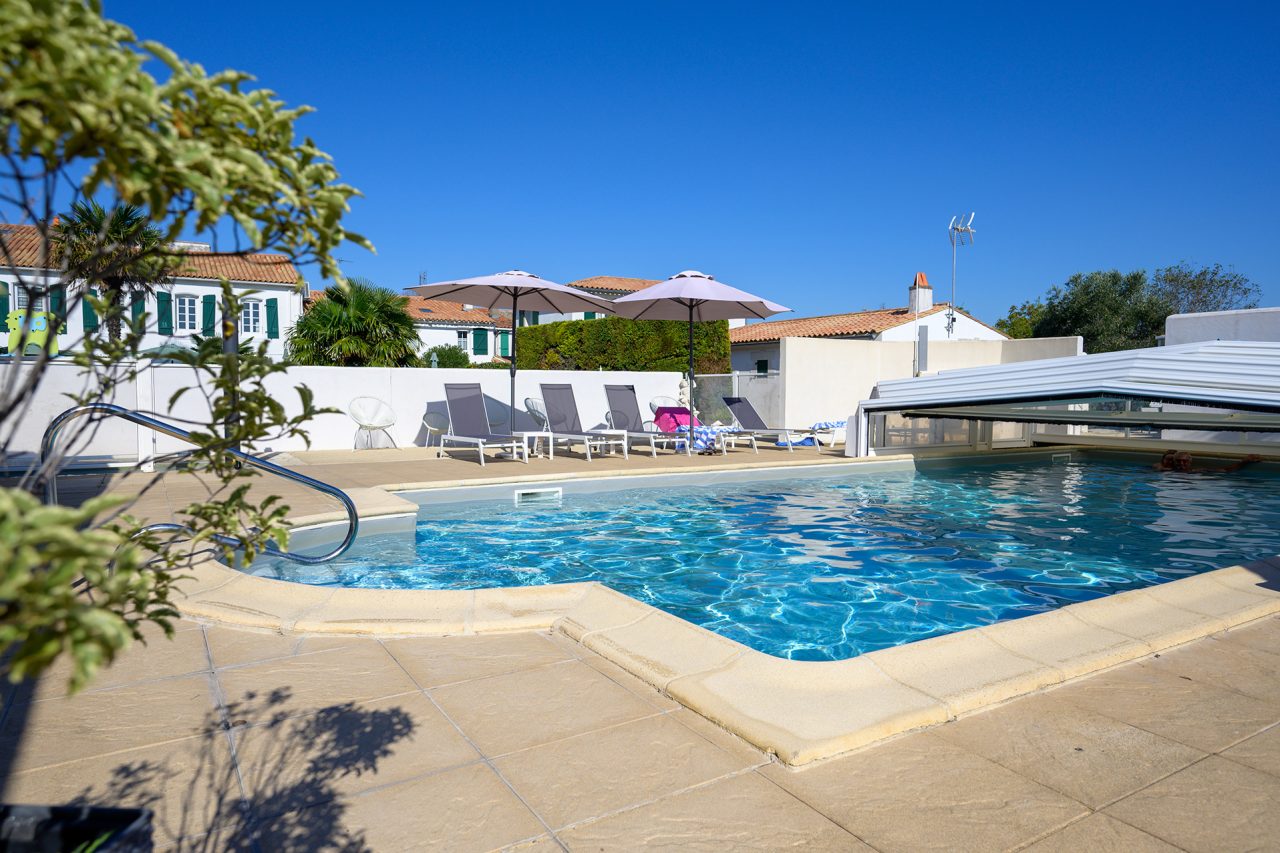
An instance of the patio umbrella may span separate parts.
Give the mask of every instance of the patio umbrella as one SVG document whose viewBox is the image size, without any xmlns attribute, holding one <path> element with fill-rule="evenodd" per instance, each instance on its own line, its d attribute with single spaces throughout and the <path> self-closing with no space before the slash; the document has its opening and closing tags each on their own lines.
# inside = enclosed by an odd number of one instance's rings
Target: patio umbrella
<svg viewBox="0 0 1280 853">
<path fill-rule="evenodd" d="M 688 270 L 676 274 L 666 281 L 616 299 L 613 305 L 618 316 L 634 319 L 688 320 L 688 361 L 690 420 L 691 429 L 694 394 L 694 354 L 693 331 L 695 322 L 735 319 L 762 319 L 790 309 L 717 281 L 712 277 L 697 271 Z"/>
<path fill-rule="evenodd" d="M 486 309 L 511 308 L 513 321 L 510 363 L 510 400 L 508 432 L 514 433 L 517 331 L 520 310 L 551 312 L 565 314 L 581 310 L 614 312 L 612 304 L 580 290 L 540 278 L 528 272 L 513 270 L 501 273 L 412 287 L 406 289 L 424 298 L 446 300 L 479 306 Z"/>
</svg>

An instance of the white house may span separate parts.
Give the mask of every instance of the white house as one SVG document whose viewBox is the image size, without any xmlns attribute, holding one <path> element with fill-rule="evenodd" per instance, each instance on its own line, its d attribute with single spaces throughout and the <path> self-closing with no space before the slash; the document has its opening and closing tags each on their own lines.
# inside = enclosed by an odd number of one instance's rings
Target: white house
<svg viewBox="0 0 1280 853">
<path fill-rule="evenodd" d="M 270 356 L 277 359 L 284 357 L 284 335 L 302 313 L 305 293 L 298 286 L 301 276 L 285 256 L 268 254 L 230 256 L 213 254 L 207 244 L 185 243 L 177 245 L 187 253 L 179 274 L 169 284 L 158 286 L 152 296 L 134 299 L 130 307 L 135 317 L 147 312 L 149 325 L 139 348 L 146 350 L 173 344 L 184 345 L 194 335 L 219 335 L 221 280 L 224 276 L 243 299 L 239 324 L 241 341 L 253 343 L 266 338 Z M 99 319 L 87 301 L 70 311 L 64 310 L 69 301 L 65 288 L 58 286 L 59 273 L 41 266 L 41 238 L 35 226 L 1 224 L 9 257 L 0 257 L 0 316 L 10 317 L 26 310 L 33 300 L 37 311 L 64 318 L 57 331 L 58 353 L 74 351 L 86 333 L 98 329 Z M 47 293 L 28 293 L 18 280 L 50 286 Z M 9 334 L 0 335 L 0 348 L 7 350 Z"/>
<path fill-rule="evenodd" d="M 467 353 L 474 364 L 491 361 L 496 357 L 509 357 L 511 350 L 511 323 L 509 315 L 491 316 L 486 310 L 449 301 L 425 299 L 411 294 L 406 309 L 414 323 L 425 349 L 441 345 L 457 346 Z"/>
<path fill-rule="evenodd" d="M 751 323 L 730 330 L 731 364 L 733 370 L 763 373 L 780 370 L 780 340 L 788 337 L 897 341 L 915 341 L 921 328 L 926 328 L 929 341 L 1007 340 L 1007 336 L 957 308 L 954 313 L 954 325 L 948 333 L 948 303 L 933 303 L 932 289 L 924 273 L 918 272 L 910 287 L 908 306 L 804 318 L 791 318 Z"/>
</svg>

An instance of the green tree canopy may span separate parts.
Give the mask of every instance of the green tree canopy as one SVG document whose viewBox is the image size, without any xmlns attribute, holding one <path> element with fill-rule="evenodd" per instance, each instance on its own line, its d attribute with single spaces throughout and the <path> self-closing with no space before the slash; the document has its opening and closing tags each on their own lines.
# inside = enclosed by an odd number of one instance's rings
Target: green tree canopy
<svg viewBox="0 0 1280 853">
<path fill-rule="evenodd" d="M 1256 307 L 1260 288 L 1245 276 L 1225 269 L 1219 264 L 1196 269 L 1185 263 L 1157 270 L 1152 279 L 1141 269 L 1123 275 L 1117 270 L 1075 274 L 1061 286 L 1053 287 L 1043 300 L 1032 300 L 1010 307 L 1008 315 L 995 323 L 998 330 L 1013 338 L 1065 336 L 1082 336 L 1086 352 L 1101 352 L 1155 346 L 1157 336 L 1163 334 L 1165 320 L 1170 314 L 1250 308 Z"/>
<path fill-rule="evenodd" d="M 1245 276 L 1232 270 L 1224 270 L 1220 263 L 1196 269 L 1184 262 L 1175 266 L 1158 269 L 1153 276 L 1152 287 L 1156 294 L 1169 305 L 1172 313 L 1178 314 L 1256 308 L 1261 291 L 1259 287 Z"/>
<path fill-rule="evenodd" d="M 364 279 L 352 278 L 345 287 L 327 287 L 322 297 L 314 301 L 288 334 L 289 362 L 304 365 L 391 367 L 415 366 L 421 344 L 412 320 L 407 312 L 408 298 Z"/>
<path fill-rule="evenodd" d="M 1039 300 L 1025 302 L 1020 305 L 1011 306 L 1006 317 L 996 321 L 995 328 L 1002 333 L 1011 338 L 1018 339 L 1033 337 L 1036 324 L 1044 313 L 1045 307 L 1044 303 Z"/>
</svg>

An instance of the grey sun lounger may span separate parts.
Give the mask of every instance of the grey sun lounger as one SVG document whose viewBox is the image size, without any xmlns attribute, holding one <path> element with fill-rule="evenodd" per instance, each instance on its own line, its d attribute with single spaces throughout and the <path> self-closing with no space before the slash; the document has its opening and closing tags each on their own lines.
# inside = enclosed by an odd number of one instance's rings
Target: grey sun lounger
<svg viewBox="0 0 1280 853">
<path fill-rule="evenodd" d="M 612 428 L 626 431 L 627 441 L 648 442 L 652 456 L 656 457 L 657 443 L 684 442 L 686 455 L 692 455 L 692 444 L 687 434 L 658 431 L 651 421 L 645 421 L 641 414 L 634 385 L 604 385 L 609 408 L 606 419 Z"/>
<path fill-rule="evenodd" d="M 581 443 L 585 448 L 588 461 L 592 459 L 593 449 L 604 449 L 615 446 L 621 449 L 625 458 L 629 457 L 627 437 L 614 432 L 583 430 L 572 386 L 568 384 L 541 384 L 541 390 L 548 421 L 548 429 L 552 436 L 552 441 L 571 445 Z"/>
<path fill-rule="evenodd" d="M 447 443 L 467 444 L 476 446 L 482 468 L 485 463 L 485 451 L 487 447 L 510 448 L 513 454 L 528 463 L 527 442 L 516 436 L 493 433 L 489 425 L 481 384 L 445 384 L 446 403 L 449 417 L 448 430 L 439 438 L 442 452 Z"/>
<path fill-rule="evenodd" d="M 794 453 L 794 443 L 797 436 L 801 439 L 812 437 L 817 448 L 821 452 L 821 447 L 814 429 L 804 429 L 772 428 L 765 423 L 748 399 L 739 397 L 722 397 L 723 400 L 730 410 L 738 424 L 738 432 L 726 433 L 724 437 L 730 440 L 738 436 L 751 436 L 753 448 L 755 447 L 754 437 L 773 436 L 783 440 L 790 451 Z"/>
</svg>

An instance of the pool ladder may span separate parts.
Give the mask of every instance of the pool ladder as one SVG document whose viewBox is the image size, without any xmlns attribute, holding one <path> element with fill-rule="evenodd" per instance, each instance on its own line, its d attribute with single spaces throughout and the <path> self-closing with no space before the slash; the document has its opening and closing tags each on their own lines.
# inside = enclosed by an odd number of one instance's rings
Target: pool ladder
<svg viewBox="0 0 1280 853">
<path fill-rule="evenodd" d="M 339 488 L 283 467 L 261 457 L 228 448 L 227 453 L 242 463 L 336 498 L 343 506 L 347 514 L 348 528 L 345 536 L 337 547 L 324 555 L 310 556 L 282 550 L 269 541 L 263 549 L 266 553 L 305 565 L 316 565 L 335 559 L 347 551 L 355 540 L 359 527 L 358 513 L 352 499 Z M 61 413 L 50 424 L 42 437 L 40 457 L 41 467 L 51 457 L 59 434 L 67 423 L 77 418 L 96 413 L 118 418 L 197 446 L 190 432 L 136 411 L 109 403 L 92 403 L 71 408 Z M 172 522 L 162 522 L 149 525 L 139 530 L 137 535 L 149 532 L 174 532 L 192 535 L 196 532 L 186 525 Z M 48 474 L 44 494 L 45 503 L 57 504 L 57 468 Z M 236 548 L 243 548 L 243 539 L 225 534 L 215 534 L 211 538 L 219 544 Z"/>
</svg>

